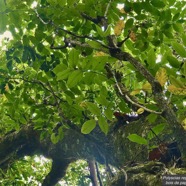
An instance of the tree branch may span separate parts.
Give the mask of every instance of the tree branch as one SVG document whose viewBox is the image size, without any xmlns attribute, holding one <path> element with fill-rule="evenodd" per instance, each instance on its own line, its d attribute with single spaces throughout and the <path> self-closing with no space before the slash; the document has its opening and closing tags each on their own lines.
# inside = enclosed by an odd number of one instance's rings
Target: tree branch
<svg viewBox="0 0 186 186">
<path fill-rule="evenodd" d="M 150 113 L 161 114 L 163 113 L 161 112 L 157 112 L 153 110 L 149 109 L 142 105 L 138 103 L 135 97 L 130 95 L 130 94 L 127 93 L 129 92 L 124 85 L 120 82 L 121 80 L 120 74 L 119 76 L 110 69 L 112 68 L 108 65 L 110 64 L 106 64 L 105 69 L 107 70 L 108 74 L 114 78 L 117 90 L 118 90 L 118 92 L 125 100 L 126 101 L 129 103 L 133 103 L 131 104 L 134 105 L 140 108 L 142 108 Z"/>
<path fill-rule="evenodd" d="M 109 0 L 109 1 L 106 8 L 104 15 L 104 17 L 107 17 L 108 11 L 111 4 L 112 0 Z"/>
<path fill-rule="evenodd" d="M 90 175 L 92 182 L 93 186 L 98 186 L 97 173 L 96 171 L 95 160 L 89 160 L 88 163 L 90 174 Z"/>
<path fill-rule="evenodd" d="M 52 168 L 48 175 L 45 178 L 42 184 L 42 186 L 55 186 L 57 182 L 61 180 L 65 175 L 66 174 L 66 170 L 71 162 L 72 162 L 72 160 L 68 161 L 70 160 L 65 160 L 61 161 L 60 159 L 55 159 L 57 160 L 53 160 L 52 164 Z"/>
<path fill-rule="evenodd" d="M 140 74 L 144 76 L 151 85 L 152 87 L 152 93 L 153 91 L 154 98 L 162 112 L 162 116 L 166 119 L 176 138 L 178 142 L 182 148 L 182 150 L 183 152 L 186 148 L 186 132 L 183 127 L 179 122 L 172 108 L 170 108 L 169 103 L 165 98 L 165 96 L 163 92 L 163 90 L 159 82 L 153 76 L 138 60 L 133 57 L 128 53 L 126 52 L 122 52 L 121 50 L 115 53 L 111 53 L 111 56 L 123 61 L 127 61 L 131 63 L 138 71 Z"/>
</svg>

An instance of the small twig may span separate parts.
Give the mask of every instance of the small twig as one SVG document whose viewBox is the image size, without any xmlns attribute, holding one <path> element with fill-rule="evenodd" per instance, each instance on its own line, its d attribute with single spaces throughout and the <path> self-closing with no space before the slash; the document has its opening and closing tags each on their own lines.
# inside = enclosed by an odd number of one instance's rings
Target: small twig
<svg viewBox="0 0 186 186">
<path fill-rule="evenodd" d="M 100 174 L 97 162 L 95 162 L 97 175 L 99 183 L 100 183 L 100 186 L 103 186 L 102 180 Z"/>
<path fill-rule="evenodd" d="M 61 98 L 55 94 L 49 85 L 48 83 L 49 89 L 45 86 L 48 86 L 43 83 L 44 82 L 38 81 L 33 80 L 35 81 L 33 81 L 22 78 L 7 78 L 10 80 L 21 80 L 28 83 L 36 84 L 40 85 L 46 90 L 51 93 L 52 93 L 53 97 L 55 95 L 54 99 L 55 98 L 56 101 L 56 98 L 61 101 Z M 58 102 L 57 103 L 58 105 Z"/>
<path fill-rule="evenodd" d="M 51 44 L 50 49 L 61 49 L 59 50 L 69 47 L 68 44 L 69 43 L 64 42 L 66 43 L 62 46 L 54 46 L 54 43 Z"/>
<path fill-rule="evenodd" d="M 87 39 L 97 42 L 101 46 L 104 48 L 100 49 L 99 50 L 99 51 L 103 51 L 107 53 L 109 52 L 105 49 L 113 49 L 105 45 L 99 41 L 98 42 L 97 38 L 88 36 L 86 35 L 78 35 L 70 31 L 60 27 L 54 24 L 52 21 L 46 22 L 42 19 L 36 9 L 35 10 L 36 14 L 40 21 L 45 25 L 50 23 L 55 27 L 56 27 L 57 30 L 61 30 L 66 33 L 70 35 L 75 37 L 76 38 L 80 38 Z M 53 42 L 50 47 L 52 49 L 63 49 L 67 47 L 78 45 L 79 46 L 88 48 L 92 48 L 91 46 L 86 43 L 80 43 L 82 42 L 75 40 L 70 39 L 72 38 L 65 38 L 65 45 L 63 46 L 56 46 L 58 47 L 53 46 Z M 89 19 L 92 21 L 93 21 L 97 20 L 90 17 Z M 86 14 L 82 13 L 82 16 L 85 17 L 85 15 L 87 16 Z"/>
<path fill-rule="evenodd" d="M 158 112 L 147 108 L 137 103 L 130 99 L 131 98 L 127 95 L 125 95 L 125 98 L 134 105 L 138 106 L 138 107 L 142 108 L 147 111 L 152 113 L 159 114 L 159 115 L 163 113 L 162 112 Z"/>
<path fill-rule="evenodd" d="M 79 42 L 81 41 L 70 39 L 72 38 L 67 38 L 66 40 L 70 45 L 74 45 L 75 47 L 75 45 L 87 48 L 94 48 L 92 47 L 89 45 L 90 44 Z M 109 47 L 105 45 L 98 41 L 95 41 L 101 45 L 100 48 L 95 48 L 94 49 L 99 51 L 103 51 L 104 53 L 108 53 L 108 50 L 107 50 Z"/>
<path fill-rule="evenodd" d="M 108 73 L 114 78 L 116 85 L 117 88 L 121 96 L 123 96 L 127 101 L 140 108 L 142 108 L 147 111 L 151 113 L 160 114 L 162 114 L 162 112 L 157 112 L 153 110 L 149 109 L 138 103 L 137 103 L 135 99 L 132 100 L 128 94 L 128 91 L 127 90 L 123 90 L 123 88 L 121 88 L 118 82 L 118 80 L 114 72 L 111 71 L 113 70 L 111 70 L 109 65 L 106 65 L 105 67 Z"/>
<path fill-rule="evenodd" d="M 49 89 L 53 96 L 55 100 L 58 107 L 59 109 L 59 104 L 61 100 L 61 98 L 56 95 L 54 91 L 49 82 L 47 84 L 49 88 Z M 59 101 L 58 102 L 58 100 L 59 100 Z"/>
<path fill-rule="evenodd" d="M 112 1 L 113 0 L 110 0 L 107 5 L 104 15 L 104 17 L 107 17 L 108 12 L 110 5 Z"/>
<path fill-rule="evenodd" d="M 46 22 L 42 19 L 37 11 L 37 9 L 33 10 L 35 11 L 36 15 L 43 24 L 46 25 L 52 23 L 50 20 L 47 22 Z"/>
<path fill-rule="evenodd" d="M 96 38 L 85 35 L 78 35 L 70 31 L 60 27 L 56 26 L 54 27 L 57 27 L 58 30 L 61 30 L 67 33 L 68 34 L 73 36 L 77 38 L 86 38 L 91 40 L 95 40 Z"/>
<path fill-rule="evenodd" d="M 32 83 L 41 85 L 41 86 L 49 92 L 52 92 L 50 90 L 46 88 L 45 84 L 44 84 L 40 81 L 32 81 L 27 79 L 21 78 L 7 78 L 10 80 L 21 80 L 28 83 Z"/>
<path fill-rule="evenodd" d="M 167 104 L 170 104 L 171 103 L 172 93 L 171 93 L 167 101 Z"/>
<path fill-rule="evenodd" d="M 158 141 L 162 143 L 163 142 L 157 135 L 153 130 L 151 127 L 150 130 L 158 140 Z"/>
<path fill-rule="evenodd" d="M 121 47 L 123 44 L 123 42 L 124 44 L 126 40 L 127 41 L 130 37 L 130 31 L 129 30 L 127 37 L 123 39 L 125 40 L 121 40 L 123 41 L 117 43 L 117 47 Z"/>
<path fill-rule="evenodd" d="M 106 16 L 98 16 L 95 18 L 92 17 L 84 13 L 81 13 L 82 17 L 85 18 L 85 19 L 90 21 L 97 25 L 100 25 L 104 27 L 104 31 L 107 29 L 108 25 Z"/>
<path fill-rule="evenodd" d="M 127 101 L 128 101 L 134 105 L 140 108 L 142 108 L 147 111 L 151 113 L 160 114 L 162 114 L 162 112 L 157 112 L 153 110 L 149 109 L 138 103 L 137 103 L 130 98 L 126 93 L 125 91 L 125 94 L 122 90 L 122 89 L 117 81 L 116 76 L 115 78 L 115 74 L 114 76 L 113 74 L 117 88 L 120 94 L 121 95 L 125 97 Z"/>
</svg>

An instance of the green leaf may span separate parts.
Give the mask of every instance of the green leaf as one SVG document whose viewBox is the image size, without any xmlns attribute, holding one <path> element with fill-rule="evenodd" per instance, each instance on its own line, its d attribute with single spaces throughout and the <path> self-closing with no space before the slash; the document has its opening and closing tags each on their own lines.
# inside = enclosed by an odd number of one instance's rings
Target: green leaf
<svg viewBox="0 0 186 186">
<path fill-rule="evenodd" d="M 0 12 L 4 12 L 6 9 L 6 7 L 5 2 L 7 1 L 1 0 L 0 1 Z"/>
<path fill-rule="evenodd" d="M 29 53 L 28 50 L 24 50 L 23 53 L 22 58 L 22 62 L 27 62 L 29 57 Z"/>
<path fill-rule="evenodd" d="M 67 86 L 70 88 L 75 87 L 73 86 L 77 85 L 77 83 L 81 81 L 83 77 L 83 72 L 79 70 L 76 70 L 72 72 L 69 76 L 67 82 Z"/>
<path fill-rule="evenodd" d="M 69 55 L 69 57 L 68 62 L 69 66 L 74 67 L 72 68 L 76 67 L 77 63 L 78 65 L 79 59 L 79 51 L 73 48 L 70 52 Z"/>
<path fill-rule="evenodd" d="M 96 24 L 97 33 L 102 37 L 106 37 L 104 35 L 104 31 L 101 29 L 103 28 L 101 28 L 97 25 Z"/>
<path fill-rule="evenodd" d="M 93 120 L 89 120 L 84 123 L 81 129 L 81 133 L 85 134 L 89 134 L 96 126 L 96 121 L 92 119 Z"/>
<path fill-rule="evenodd" d="M 76 0 L 67 0 L 67 4 L 69 5 L 73 5 L 74 6 Z"/>
<path fill-rule="evenodd" d="M 185 47 L 186 45 L 186 34 L 184 32 L 182 35 L 182 41 L 184 45 Z"/>
<path fill-rule="evenodd" d="M 4 33 L 5 32 L 7 28 L 6 27 L 8 22 L 7 15 L 1 15 L 0 28 L 0 34 Z"/>
<path fill-rule="evenodd" d="M 53 71 L 57 76 L 57 74 L 63 72 L 66 68 L 67 70 L 67 66 L 63 64 L 60 64 L 56 66 L 53 70 Z"/>
<path fill-rule="evenodd" d="M 155 122 L 157 118 L 157 114 L 152 113 L 147 116 L 147 121 L 148 119 L 149 123 L 154 123 Z"/>
<path fill-rule="evenodd" d="M 175 57 L 171 56 L 167 56 L 167 59 L 172 67 L 179 68 L 181 64 Z"/>
<path fill-rule="evenodd" d="M 112 121 L 113 117 L 113 110 L 112 112 L 111 108 L 108 107 L 104 112 L 104 113 L 108 120 Z"/>
<path fill-rule="evenodd" d="M 175 21 L 177 21 L 178 20 L 180 16 L 180 12 L 179 12 L 174 15 L 172 20 Z"/>
<path fill-rule="evenodd" d="M 99 107 L 95 104 L 90 102 L 86 102 L 87 109 L 93 114 L 97 115 L 95 116 L 100 116 L 101 114 Z"/>
<path fill-rule="evenodd" d="M 174 38 L 174 34 L 173 36 L 172 31 L 171 29 L 166 29 L 168 30 L 164 30 L 163 32 L 167 38 L 172 39 Z"/>
<path fill-rule="evenodd" d="M 93 48 L 98 49 L 102 48 L 102 45 L 99 43 L 95 41 L 87 41 L 88 44 Z"/>
<path fill-rule="evenodd" d="M 98 120 L 98 123 L 101 130 L 106 134 L 108 133 L 109 129 L 108 123 L 107 123 L 106 119 L 102 116 L 100 116 Z"/>
<path fill-rule="evenodd" d="M 110 35 L 111 31 L 111 25 L 108 25 L 108 26 L 105 32 L 104 33 L 104 37 L 108 37 L 106 36 Z"/>
<path fill-rule="evenodd" d="M 165 6 L 164 2 L 159 0 L 151 0 L 151 4 L 156 7 L 159 8 L 164 8 Z"/>
<path fill-rule="evenodd" d="M 51 138 L 52 143 L 54 144 L 58 143 L 59 139 L 58 136 L 55 135 L 55 133 L 52 133 Z"/>
<path fill-rule="evenodd" d="M 172 45 L 173 47 L 176 51 L 181 57 L 186 57 L 186 51 L 184 47 L 180 44 L 176 42 L 172 42 Z"/>
<path fill-rule="evenodd" d="M 66 5 L 67 1 L 68 0 L 57 0 L 58 4 L 62 7 Z"/>
<path fill-rule="evenodd" d="M 173 6 L 174 5 L 176 1 L 174 0 L 171 0 L 167 1 L 169 4 L 169 6 Z"/>
<path fill-rule="evenodd" d="M 57 76 L 57 81 L 65 79 L 69 76 L 70 73 L 71 75 L 72 70 L 70 69 L 65 69 L 67 70 L 63 70 L 63 71 L 56 74 Z"/>
<path fill-rule="evenodd" d="M 102 105 L 107 106 L 108 106 L 109 102 L 108 101 L 104 95 L 100 95 L 97 99 L 96 97 L 96 102 Z"/>
<path fill-rule="evenodd" d="M 109 35 L 110 35 L 111 29 L 111 25 L 107 25 L 109 26 L 107 27 L 106 31 L 103 31 L 102 27 L 101 29 L 97 24 L 96 27 L 98 33 L 101 37 L 105 37 Z"/>
<path fill-rule="evenodd" d="M 165 124 L 163 123 L 161 124 L 160 124 L 152 128 L 152 132 L 151 130 L 148 134 L 148 139 L 150 140 L 157 136 L 159 134 L 164 130 L 165 126 Z"/>
<path fill-rule="evenodd" d="M 8 22 L 7 15 L 5 12 L 6 10 L 5 1 L 1 0 L 0 1 L 0 14 L 1 12 L 0 17 L 0 34 L 4 33 L 6 30 L 6 26 Z"/>
<path fill-rule="evenodd" d="M 184 63 L 182 69 L 183 67 L 183 75 L 186 76 L 186 63 Z"/>
<path fill-rule="evenodd" d="M 139 15 L 141 14 L 142 6 L 141 7 L 142 4 L 137 2 L 135 3 L 133 3 L 133 8 L 135 12 Z"/>
<path fill-rule="evenodd" d="M 180 33 L 183 32 L 184 32 L 184 31 L 183 27 L 181 23 L 175 23 L 174 22 L 173 27 L 175 31 Z"/>
<path fill-rule="evenodd" d="M 155 63 L 156 65 L 156 56 L 153 48 L 151 48 L 149 52 L 148 50 L 147 58 L 148 56 L 148 64 L 149 64 L 151 68 L 154 67 Z"/>
<path fill-rule="evenodd" d="M 124 11 L 127 13 L 129 13 L 132 9 L 130 6 L 126 5 L 124 7 Z"/>
<path fill-rule="evenodd" d="M 147 145 L 148 143 L 148 141 L 144 138 L 136 134 L 132 134 L 127 137 L 130 141 L 143 145 Z"/>
<path fill-rule="evenodd" d="M 129 29 L 133 27 L 134 20 L 131 18 L 127 20 L 125 24 L 125 29 Z"/>
<path fill-rule="evenodd" d="M 130 112 L 130 110 L 125 101 L 123 100 L 122 99 L 118 106 L 122 112 L 126 113 Z"/>
<path fill-rule="evenodd" d="M 43 49 L 44 49 L 44 45 L 41 43 L 40 42 L 37 46 L 37 50 L 42 53 Z"/>
</svg>

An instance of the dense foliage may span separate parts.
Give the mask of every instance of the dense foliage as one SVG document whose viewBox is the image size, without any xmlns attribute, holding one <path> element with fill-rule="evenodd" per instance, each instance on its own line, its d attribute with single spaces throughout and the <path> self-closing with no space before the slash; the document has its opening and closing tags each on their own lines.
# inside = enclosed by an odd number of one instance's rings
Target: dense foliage
<svg viewBox="0 0 186 186">
<path fill-rule="evenodd" d="M 114 111 L 141 115 L 145 111 L 149 112 L 148 121 L 155 123 L 158 116 L 165 112 L 163 116 L 171 129 L 175 128 L 176 135 L 183 129 L 180 124 L 186 125 L 185 117 L 186 113 L 185 107 L 186 101 L 186 47 L 185 2 L 181 0 L 150 0 L 138 1 L 78 0 L 28 0 L 24 1 L 16 0 L 0 0 L 0 33 L 11 33 L 9 37 L 4 35 L 1 43 L 0 64 L 0 133 L 2 137 L 14 131 L 19 131 L 24 125 L 33 125 L 34 129 L 40 131 L 40 140 L 50 137 L 52 143 L 56 144 L 64 137 L 66 129 L 71 128 L 67 121 L 71 121 L 84 134 L 88 134 L 98 126 L 105 135 L 109 133 L 115 120 Z M 147 144 L 146 138 L 141 138 L 131 132 L 130 140 L 142 144 Z M 31 159 L 26 159 L 16 165 L 17 170 L 24 168 Z M 35 176 L 41 181 L 40 176 L 28 169 Z M 160 125 L 157 132 L 165 127 Z M 6 173 L 11 175 L 11 171 Z"/>
</svg>

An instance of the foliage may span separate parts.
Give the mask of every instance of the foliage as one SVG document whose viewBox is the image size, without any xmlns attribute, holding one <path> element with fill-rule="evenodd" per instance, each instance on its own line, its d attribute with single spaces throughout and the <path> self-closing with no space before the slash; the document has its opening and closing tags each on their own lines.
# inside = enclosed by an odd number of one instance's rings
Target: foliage
<svg viewBox="0 0 186 186">
<path fill-rule="evenodd" d="M 14 130 L 19 131 L 22 126 L 32 124 L 36 130 L 41 130 L 41 140 L 49 136 L 54 144 L 63 138 L 65 129 L 69 128 L 67 119 L 73 122 L 84 134 L 88 134 L 98 126 L 105 135 L 109 133 L 110 124 L 114 121 L 113 112 L 117 110 L 126 113 L 137 112 L 131 104 L 120 95 L 121 91 L 116 85 L 123 84 L 129 96 L 135 98 L 135 102 L 152 111 L 148 118 L 149 122 L 157 119 L 156 113 L 162 111 L 154 99 L 153 88 L 146 78 L 129 61 L 122 61 L 114 57 L 109 49 L 108 36 L 113 35 L 117 43 L 125 41 L 119 49 L 123 52 L 127 52 L 139 61 L 159 82 L 163 90 L 164 98 L 170 102 L 169 106 L 177 109 L 176 115 L 181 122 L 185 119 L 184 107 L 186 92 L 186 53 L 185 14 L 184 1 L 172 0 L 125 1 L 123 5 L 119 0 L 107 2 L 107 0 L 89 1 L 82 0 L 78 1 L 72 0 L 30 0 L 24 1 L 16 0 L 0 0 L 0 31 L 2 35 L 6 29 L 12 34 L 12 39 L 3 39 L 0 54 L 0 134 L 3 135 Z M 108 24 L 105 30 L 104 25 L 98 24 L 86 18 L 87 15 L 95 19 L 99 16 L 106 16 Z M 147 144 L 146 140 L 135 134 L 128 139 L 143 144 Z M 106 64 L 110 64 L 111 75 L 106 68 Z M 162 128 L 158 128 L 157 133 L 161 132 Z M 120 81 L 117 75 L 121 76 Z"/>
<path fill-rule="evenodd" d="M 20 185 L 18 186 L 25 185 L 31 185 L 36 186 L 40 185 L 42 181 L 51 168 L 51 162 L 47 159 L 41 156 L 41 157 L 37 156 L 31 157 L 25 156 L 22 160 L 18 161 L 10 166 L 10 168 L 5 172 L 1 171 L 0 175 L 1 179 L 0 183 L 4 185 Z M 91 181 L 89 177 L 88 179 L 89 173 L 88 166 L 86 161 L 81 160 L 71 164 L 68 168 L 66 176 L 59 182 L 59 185 L 79 185 L 83 186 L 84 185 L 88 185 Z M 102 172 L 105 171 L 100 165 L 99 168 L 101 168 Z"/>
<path fill-rule="evenodd" d="M 1 180 L 0 183 L 3 185 L 32 185 L 39 186 L 44 177 L 49 171 L 51 167 L 51 162 L 45 158 L 36 156 L 32 157 L 25 156 L 23 159 L 18 161 L 10 166 L 10 168 L 5 172 L 1 171 L 0 176 L 1 176 Z"/>
<path fill-rule="evenodd" d="M 83 185 L 81 186 L 89 185 L 91 182 L 92 181 L 88 178 L 89 174 L 88 166 L 87 162 L 81 160 L 79 161 L 78 161 L 74 163 L 73 162 L 69 168 L 68 167 L 67 173 L 62 182 L 64 183 L 61 185 Z"/>
</svg>

